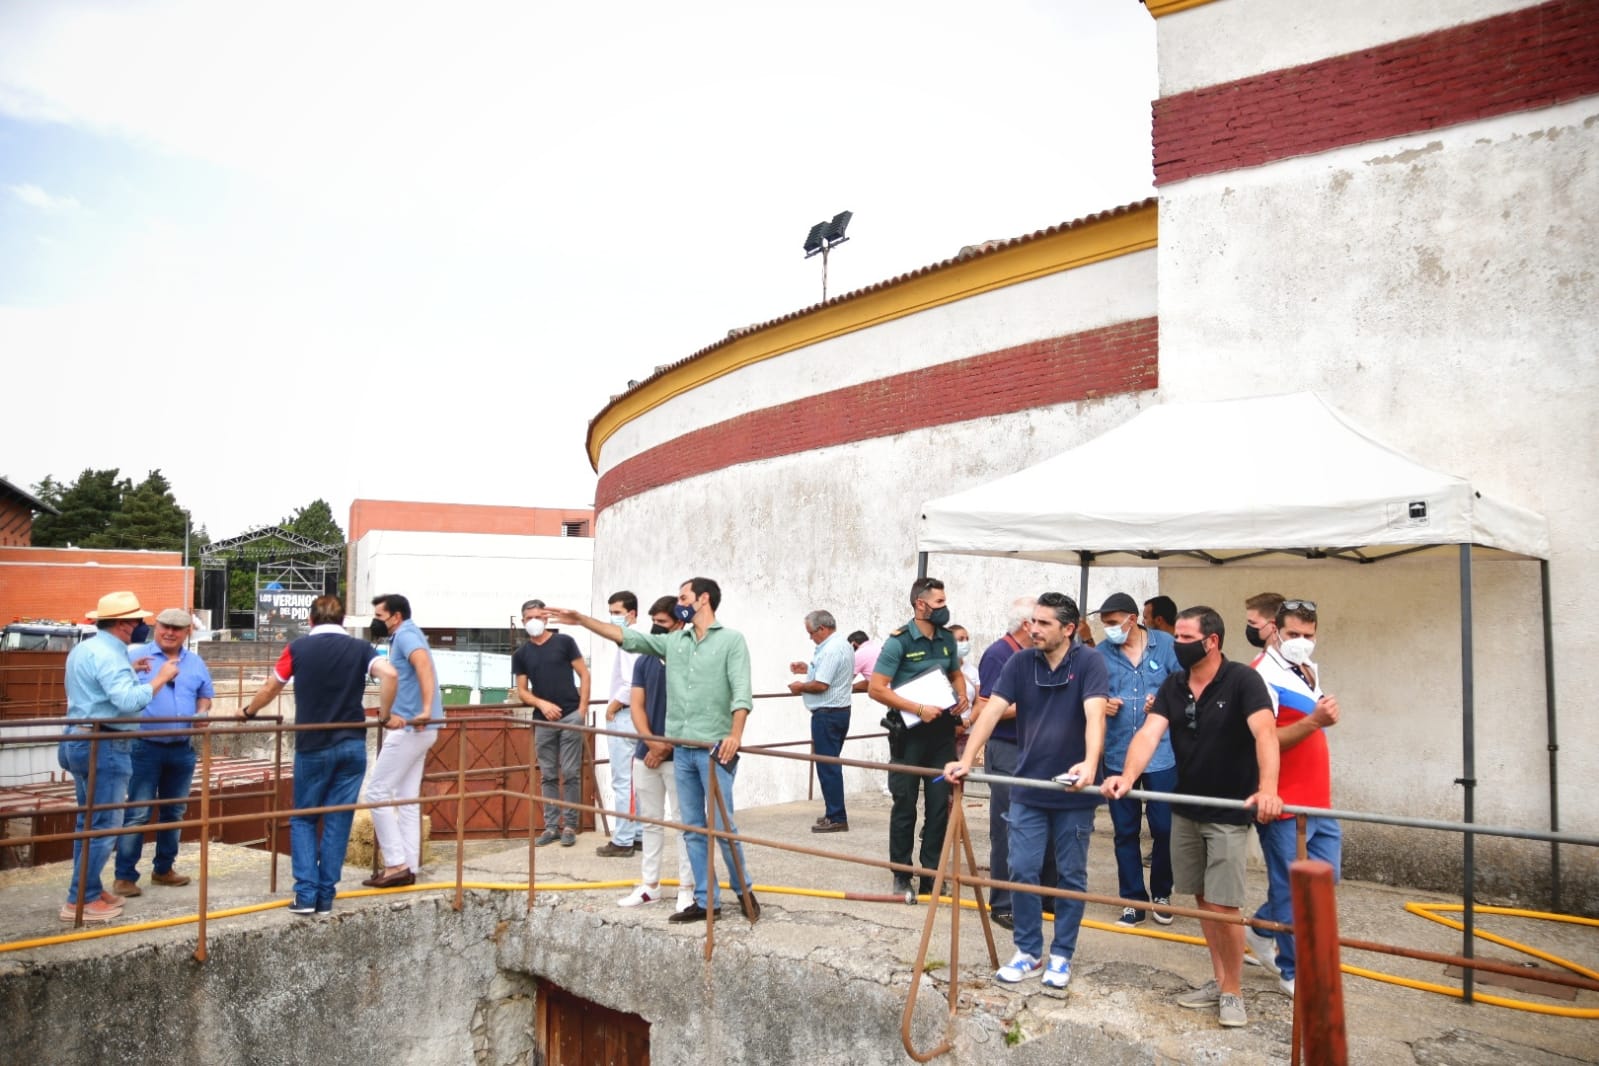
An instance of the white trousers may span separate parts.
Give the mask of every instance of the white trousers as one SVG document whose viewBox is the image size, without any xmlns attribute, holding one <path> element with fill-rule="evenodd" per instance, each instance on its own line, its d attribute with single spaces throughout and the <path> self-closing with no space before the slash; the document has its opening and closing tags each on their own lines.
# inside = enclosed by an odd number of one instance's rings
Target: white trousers
<svg viewBox="0 0 1599 1066">
<path fill-rule="evenodd" d="M 366 803 L 418 796 L 427 752 L 437 740 L 440 729 L 415 730 L 406 728 L 385 733 L 383 747 L 368 778 L 365 796 Z M 403 865 L 414 871 L 420 866 L 420 804 L 372 808 L 371 815 L 375 834 L 387 866 Z"/>
<path fill-rule="evenodd" d="M 649 768 L 641 758 L 633 762 L 633 785 L 639 815 L 681 821 L 673 763 L 665 760 L 658 768 Z M 641 876 L 645 885 L 659 885 L 663 845 L 668 835 L 674 841 L 678 859 L 678 881 L 691 893 L 696 882 L 680 832 L 642 822 L 643 843 Z M 672 813 L 665 813 L 668 798 Z"/>
</svg>

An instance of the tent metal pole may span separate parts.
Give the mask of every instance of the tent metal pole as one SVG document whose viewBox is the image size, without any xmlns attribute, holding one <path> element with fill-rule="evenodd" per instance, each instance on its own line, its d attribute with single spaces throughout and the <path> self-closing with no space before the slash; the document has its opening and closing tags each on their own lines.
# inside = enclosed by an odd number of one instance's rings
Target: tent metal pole
<svg viewBox="0 0 1599 1066">
<path fill-rule="evenodd" d="M 1560 823 L 1558 789 L 1558 725 L 1552 640 L 1552 609 L 1550 599 L 1549 564 L 1547 560 L 1539 560 L 1542 607 L 1543 642 L 1546 701 L 1546 724 L 1549 765 L 1550 832 L 1558 832 Z M 1551 894 L 1551 910 L 1557 912 L 1561 910 L 1561 865 L 1559 843 L 1552 843 L 1550 860 Z"/>
<path fill-rule="evenodd" d="M 928 552 L 917 552 L 917 578 L 919 579 L 927 577 L 927 572 Z"/>
<path fill-rule="evenodd" d="M 1079 591 L 1078 601 L 1080 612 L 1086 614 L 1088 609 L 1087 597 L 1089 574 L 1089 568 L 1094 558 L 1093 553 L 1089 552 L 1079 552 L 1080 568 Z"/>
<path fill-rule="evenodd" d="M 1463 822 L 1469 824 L 1474 821 L 1475 755 L 1474 716 L 1474 682 L 1472 624 L 1472 556 L 1470 542 L 1459 544 L 1459 570 L 1461 613 L 1462 718 L 1462 777 L 1455 782 L 1463 786 Z M 1463 833 L 1463 879 L 1462 902 L 1463 938 L 1462 957 L 1474 958 L 1474 833 Z M 1469 1005 L 1474 1001 L 1474 969 L 1464 968 L 1462 972 L 1463 1001 Z"/>
</svg>

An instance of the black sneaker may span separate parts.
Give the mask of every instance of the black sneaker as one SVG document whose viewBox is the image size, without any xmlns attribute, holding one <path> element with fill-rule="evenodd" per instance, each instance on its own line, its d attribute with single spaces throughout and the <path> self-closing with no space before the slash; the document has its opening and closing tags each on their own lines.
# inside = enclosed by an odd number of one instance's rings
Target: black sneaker
<svg viewBox="0 0 1599 1066">
<path fill-rule="evenodd" d="M 913 889 L 910 876 L 905 874 L 898 873 L 894 874 L 893 893 L 904 898 L 907 905 L 914 905 L 916 901 L 916 895 Z"/>
<path fill-rule="evenodd" d="M 705 921 L 707 916 L 707 910 L 695 902 L 684 909 L 669 915 L 668 922 L 680 924 Z M 720 916 L 721 908 L 717 906 L 712 913 Z"/>
<path fill-rule="evenodd" d="M 992 911 L 990 914 L 990 920 L 996 925 L 1008 930 L 1014 930 L 1014 919 L 1012 911 Z"/>
<path fill-rule="evenodd" d="M 1145 919 L 1145 911 L 1131 907 L 1127 907 L 1122 910 L 1120 919 L 1114 924 L 1119 927 L 1131 928 L 1143 923 Z"/>
<path fill-rule="evenodd" d="M 314 914 L 316 909 L 314 903 L 306 902 L 296 900 L 288 906 L 288 912 L 292 914 L 302 916 Z"/>
<path fill-rule="evenodd" d="M 642 835 L 635 838 L 631 846 L 631 850 L 636 853 L 641 853 L 643 849 Z"/>
<path fill-rule="evenodd" d="M 562 830 L 560 837 L 560 844 L 564 847 L 570 847 L 576 845 L 576 834 L 574 830 L 570 828 L 566 828 Z"/>
</svg>

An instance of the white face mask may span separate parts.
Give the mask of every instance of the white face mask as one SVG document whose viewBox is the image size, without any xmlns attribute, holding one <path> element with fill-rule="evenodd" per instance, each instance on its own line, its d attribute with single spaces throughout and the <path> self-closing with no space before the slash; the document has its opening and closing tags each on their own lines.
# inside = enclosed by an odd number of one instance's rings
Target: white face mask
<svg viewBox="0 0 1599 1066">
<path fill-rule="evenodd" d="M 1295 637 L 1282 640 L 1279 649 L 1284 659 L 1295 665 L 1302 665 L 1312 661 L 1315 645 L 1314 640 L 1304 637 Z"/>
<path fill-rule="evenodd" d="M 957 656 L 963 660 L 968 657 L 970 650 L 970 641 L 958 641 L 956 644 Z"/>
<path fill-rule="evenodd" d="M 543 619 L 534 618 L 525 622 L 525 629 L 529 636 L 535 638 L 543 634 L 546 628 L 546 623 Z"/>
<path fill-rule="evenodd" d="M 614 613 L 610 615 L 610 620 L 612 624 L 625 628 L 628 624 L 628 620 L 626 614 L 616 614 Z"/>
</svg>

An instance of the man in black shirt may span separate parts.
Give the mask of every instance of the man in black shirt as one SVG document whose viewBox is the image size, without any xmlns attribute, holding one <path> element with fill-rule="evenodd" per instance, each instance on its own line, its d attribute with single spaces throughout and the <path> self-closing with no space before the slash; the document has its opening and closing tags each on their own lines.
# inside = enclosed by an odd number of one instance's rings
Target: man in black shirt
<svg viewBox="0 0 1599 1066">
<path fill-rule="evenodd" d="M 1119 799 L 1137 782 L 1164 732 L 1170 730 L 1180 793 L 1242 801 L 1255 808 L 1254 818 L 1266 823 L 1281 814 L 1283 804 L 1277 793 L 1279 750 L 1271 701 L 1258 672 L 1221 656 L 1225 625 L 1212 608 L 1197 606 L 1182 611 L 1176 620 L 1174 651 L 1182 670 L 1165 678 L 1145 723 L 1131 740 L 1122 773 L 1106 778 L 1101 791 L 1110 799 Z M 1250 813 L 1243 810 L 1174 804 L 1171 846 L 1175 891 L 1194 894 L 1198 909 L 1237 917 L 1244 901 L 1244 870 Z M 1234 1028 L 1248 1023 L 1240 995 L 1245 940 L 1242 925 L 1224 921 L 1200 922 L 1213 965 L 1214 980 L 1178 998 L 1179 1005 L 1195 1008 L 1217 1007 L 1220 1025 Z"/>
<path fill-rule="evenodd" d="M 580 650 L 573 638 L 548 629 L 544 601 L 532 598 L 523 605 L 522 616 L 530 640 L 514 653 L 512 663 L 517 698 L 546 720 L 581 726 L 590 691 L 590 675 Z M 574 805 L 581 801 L 583 734 L 571 729 L 536 729 L 536 748 L 545 805 L 544 829 L 534 843 L 540 847 L 558 840 L 564 846 L 575 845 L 579 814 Z M 553 803 L 559 793 L 565 808 Z"/>
</svg>

